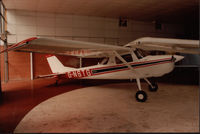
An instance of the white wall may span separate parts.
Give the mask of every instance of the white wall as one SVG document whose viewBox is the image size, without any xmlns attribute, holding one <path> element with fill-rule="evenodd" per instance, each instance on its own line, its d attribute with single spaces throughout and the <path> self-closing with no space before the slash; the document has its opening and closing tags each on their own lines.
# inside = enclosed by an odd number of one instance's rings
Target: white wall
<svg viewBox="0 0 200 134">
<path fill-rule="evenodd" d="M 38 36 L 46 36 L 54 38 L 62 38 L 80 40 L 94 42 L 113 44 L 119 45 L 123 45 L 137 38 L 145 36 L 164 37 L 176 37 L 177 34 L 182 34 L 183 32 L 182 27 L 178 25 L 163 24 L 162 30 L 155 30 L 154 23 L 148 22 L 141 22 L 132 20 L 128 20 L 128 27 L 118 27 L 118 19 L 105 18 L 101 17 L 80 16 L 61 14 L 34 12 L 15 10 L 7 10 L 7 19 L 8 23 L 7 28 L 10 33 L 8 36 L 8 43 L 15 43 L 20 41 L 29 37 Z"/>
</svg>

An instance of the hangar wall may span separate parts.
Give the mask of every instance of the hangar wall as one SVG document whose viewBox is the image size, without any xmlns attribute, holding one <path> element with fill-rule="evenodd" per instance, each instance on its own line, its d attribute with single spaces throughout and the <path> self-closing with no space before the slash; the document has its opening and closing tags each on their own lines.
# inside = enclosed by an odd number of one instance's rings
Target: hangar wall
<svg viewBox="0 0 200 134">
<path fill-rule="evenodd" d="M 156 30 L 154 22 L 146 22 L 136 21 L 129 19 L 128 22 L 127 27 L 119 27 L 119 19 L 101 17 L 81 16 L 61 14 L 48 13 L 40 12 L 35 12 L 16 10 L 7 10 L 7 29 L 9 33 L 8 38 L 8 43 L 15 43 L 27 38 L 35 36 L 69 39 L 86 41 L 103 43 L 119 45 L 123 45 L 137 38 L 146 36 L 163 37 L 170 37 L 181 38 L 184 34 L 184 29 L 183 25 L 167 24 L 163 24 L 161 30 Z M 9 57 L 9 80 L 13 80 L 30 79 L 30 55 L 27 53 L 9 52 L 8 59 Z M 34 54 L 34 78 L 38 75 L 47 74 L 51 73 L 44 56 L 44 54 Z M 79 60 L 74 58 L 68 57 L 59 56 L 59 57 L 65 65 L 74 66 L 78 66 Z M 2 77 L 4 80 L 3 61 L 2 63 Z"/>
<path fill-rule="evenodd" d="M 18 10 L 7 10 L 8 27 L 8 31 L 12 34 L 8 38 L 8 43 L 13 43 L 18 42 L 29 37 L 36 36 L 46 36 L 58 38 L 63 38 L 80 40 L 96 42 L 112 44 L 121 44 L 119 45 L 125 44 L 139 37 L 146 36 L 172 37 L 180 36 L 184 33 L 184 29 L 182 25 L 163 24 L 162 30 L 156 30 L 154 23 L 150 22 L 142 22 L 138 21 L 128 20 L 128 24 L 127 27 L 118 27 L 118 19 L 114 19 L 101 17 L 96 17 L 82 16 L 59 14 L 47 13 L 22 11 Z"/>
</svg>

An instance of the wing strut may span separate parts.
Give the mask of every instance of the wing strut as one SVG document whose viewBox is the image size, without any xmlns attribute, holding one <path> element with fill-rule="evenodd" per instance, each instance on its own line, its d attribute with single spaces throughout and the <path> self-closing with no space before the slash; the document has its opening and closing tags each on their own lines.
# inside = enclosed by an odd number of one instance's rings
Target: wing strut
<svg viewBox="0 0 200 134">
<path fill-rule="evenodd" d="M 131 70 L 135 73 L 137 73 L 140 77 L 140 74 L 134 70 L 132 66 L 127 62 L 125 61 L 127 60 L 123 60 L 125 59 L 115 51 L 113 51 L 117 58 L 130 68 L 130 70 Z"/>
<path fill-rule="evenodd" d="M 133 51 L 132 49 L 130 52 L 133 60 L 138 60 L 138 58 L 134 52 Z"/>
<path fill-rule="evenodd" d="M 137 84 L 139 91 L 136 92 L 136 97 L 137 101 L 141 102 L 145 102 L 147 98 L 147 94 L 143 91 L 142 90 L 140 80 L 141 74 L 140 76 L 139 72 L 135 71 L 131 65 L 127 62 L 124 60 L 124 58 L 115 51 L 113 51 L 117 58 L 123 62 L 123 63 L 129 67 L 132 72 L 137 73 L 138 77 L 137 79 L 136 77 Z"/>
</svg>

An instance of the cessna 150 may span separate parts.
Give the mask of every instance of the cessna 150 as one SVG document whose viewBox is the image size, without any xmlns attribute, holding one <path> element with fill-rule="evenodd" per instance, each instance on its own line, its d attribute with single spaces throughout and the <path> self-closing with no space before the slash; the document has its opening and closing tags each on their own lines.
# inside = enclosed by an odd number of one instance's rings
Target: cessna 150
<svg viewBox="0 0 200 134">
<path fill-rule="evenodd" d="M 139 90 L 137 91 L 135 96 L 137 101 L 141 102 L 145 102 L 147 99 L 147 94 L 141 89 L 140 79 L 144 79 L 148 83 L 150 91 L 156 91 L 158 88 L 157 84 L 151 82 L 146 78 L 155 77 L 159 77 L 170 72 L 174 69 L 175 63 L 183 59 L 184 57 L 179 55 L 175 55 L 176 52 L 183 53 L 196 54 L 200 54 L 199 40 L 172 39 L 168 38 L 161 38 L 145 37 L 137 39 L 131 42 L 124 46 L 111 45 L 105 44 L 71 40 L 57 39 L 37 37 L 33 37 L 22 41 L 7 48 L 7 49 L 0 52 L 1 53 L 13 50 L 25 52 L 33 52 L 53 54 L 57 54 L 80 57 L 83 58 L 103 58 L 100 64 L 92 66 L 77 68 L 66 67 L 58 60 L 56 56 L 52 55 L 47 55 L 47 60 L 50 66 L 51 70 L 53 74 L 41 76 L 39 77 L 56 77 L 59 79 L 65 78 L 70 79 L 132 79 L 136 79 L 137 85 Z M 140 49 L 145 50 L 153 50 L 166 51 L 172 53 L 167 55 L 154 55 L 142 56 L 139 51 Z M 129 58 L 127 60 L 125 55 L 129 55 Z"/>
</svg>

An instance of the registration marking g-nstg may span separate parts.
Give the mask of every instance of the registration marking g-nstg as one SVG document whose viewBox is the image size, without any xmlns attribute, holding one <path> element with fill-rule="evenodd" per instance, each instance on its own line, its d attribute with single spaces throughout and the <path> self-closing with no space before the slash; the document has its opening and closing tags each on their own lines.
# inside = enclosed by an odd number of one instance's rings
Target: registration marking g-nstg
<svg viewBox="0 0 200 134">
<path fill-rule="evenodd" d="M 76 78 L 87 77 L 92 76 L 92 74 L 91 69 L 84 69 L 82 70 L 78 70 L 66 72 L 66 78 Z"/>
</svg>

